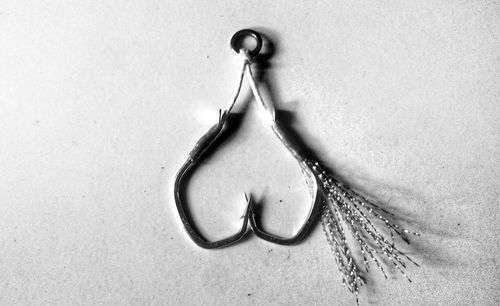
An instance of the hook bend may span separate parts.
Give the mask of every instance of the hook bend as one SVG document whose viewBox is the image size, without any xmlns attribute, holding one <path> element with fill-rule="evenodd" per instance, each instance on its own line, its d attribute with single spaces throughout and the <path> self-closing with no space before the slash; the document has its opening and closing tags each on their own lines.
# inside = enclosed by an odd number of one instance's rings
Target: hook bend
<svg viewBox="0 0 500 306">
<path fill-rule="evenodd" d="M 228 117 L 228 112 L 224 112 L 219 118 L 219 122 L 212 127 L 205 135 L 200 138 L 188 156 L 188 158 L 176 175 L 174 186 L 174 195 L 177 209 L 185 230 L 193 241 L 199 246 L 206 249 L 222 248 L 230 245 L 238 241 L 244 237 L 247 231 L 251 198 L 246 200 L 246 206 L 242 225 L 239 231 L 233 235 L 223 239 L 215 241 L 210 241 L 202 236 L 196 226 L 194 226 L 185 206 L 183 199 L 183 194 L 181 186 L 185 186 L 187 176 L 197 165 L 204 154 L 208 149 L 222 133 L 223 129 Z"/>
</svg>

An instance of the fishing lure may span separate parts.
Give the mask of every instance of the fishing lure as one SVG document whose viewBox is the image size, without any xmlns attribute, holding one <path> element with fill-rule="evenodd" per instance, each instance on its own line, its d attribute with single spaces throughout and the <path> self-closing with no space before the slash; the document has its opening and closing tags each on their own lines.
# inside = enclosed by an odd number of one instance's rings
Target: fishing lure
<svg viewBox="0 0 500 306">
<path fill-rule="evenodd" d="M 261 35 L 257 32 L 249 29 L 244 29 L 234 34 L 230 42 L 231 49 L 242 61 L 242 68 L 236 93 L 226 109 L 219 111 L 219 120 L 196 144 L 175 177 L 174 193 L 177 210 L 187 233 L 198 246 L 209 249 L 226 247 L 239 241 L 250 231 L 260 238 L 273 243 L 285 245 L 295 244 L 301 241 L 311 229 L 315 221 L 320 218 L 327 240 L 330 246 L 342 277 L 342 283 L 355 295 L 357 304 L 359 289 L 363 282 L 362 273 L 368 272 L 370 260 L 387 276 L 383 266 L 387 264 L 391 265 L 411 282 L 405 271 L 408 261 L 418 266 L 411 258 L 395 246 L 394 237 L 398 236 L 407 241 L 406 234 L 420 235 L 402 228 L 390 220 L 392 214 L 348 187 L 321 166 L 319 162 L 307 157 L 286 133 L 276 119 L 274 106 L 263 100 L 258 88 L 252 69 L 252 63 L 261 50 L 263 43 Z M 208 149 L 212 147 L 223 133 L 234 105 L 238 99 L 246 75 L 255 99 L 274 133 L 297 161 L 311 192 L 312 204 L 305 222 L 296 234 L 291 237 L 282 237 L 265 231 L 259 224 L 251 196 L 245 195 L 245 211 L 241 228 L 237 233 L 218 241 L 209 241 L 200 232 L 190 219 L 184 197 L 183 189 L 189 176 L 201 162 Z M 241 47 L 243 39 L 253 38 L 255 45 L 252 49 Z M 354 257 L 352 248 L 357 248 L 362 258 L 363 272 L 359 263 Z M 348 242 L 349 234 L 353 239 Z"/>
</svg>

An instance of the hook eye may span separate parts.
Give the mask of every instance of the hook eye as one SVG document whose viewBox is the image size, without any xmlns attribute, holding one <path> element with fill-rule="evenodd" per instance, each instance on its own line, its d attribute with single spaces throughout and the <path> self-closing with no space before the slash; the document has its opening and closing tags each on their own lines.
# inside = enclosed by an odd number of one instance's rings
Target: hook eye
<svg viewBox="0 0 500 306">
<path fill-rule="evenodd" d="M 262 36 L 257 32 L 253 30 L 249 29 L 242 29 L 233 35 L 230 41 L 230 45 L 233 51 L 237 54 L 239 53 L 240 49 L 244 49 L 248 50 L 248 54 L 252 57 L 258 55 L 262 47 Z M 255 42 L 255 46 L 251 50 L 246 47 L 249 38 L 252 38 Z"/>
</svg>

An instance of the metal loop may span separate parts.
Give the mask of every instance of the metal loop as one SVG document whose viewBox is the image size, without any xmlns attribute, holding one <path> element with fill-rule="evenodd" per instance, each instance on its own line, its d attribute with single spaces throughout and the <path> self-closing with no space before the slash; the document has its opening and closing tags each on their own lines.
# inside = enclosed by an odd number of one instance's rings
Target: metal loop
<svg viewBox="0 0 500 306">
<path fill-rule="evenodd" d="M 262 36 L 257 32 L 253 30 L 249 29 L 242 29 L 234 34 L 231 39 L 230 42 L 231 49 L 237 54 L 238 54 L 243 47 L 242 43 L 244 39 L 248 37 L 252 37 L 255 41 L 256 45 L 252 50 L 247 50 L 249 55 L 252 57 L 254 57 L 258 55 L 262 47 Z"/>
</svg>

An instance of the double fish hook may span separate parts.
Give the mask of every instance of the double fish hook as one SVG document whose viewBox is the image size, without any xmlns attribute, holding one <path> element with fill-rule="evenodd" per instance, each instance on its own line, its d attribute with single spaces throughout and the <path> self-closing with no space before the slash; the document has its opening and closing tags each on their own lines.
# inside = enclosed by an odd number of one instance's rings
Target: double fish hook
<svg viewBox="0 0 500 306">
<path fill-rule="evenodd" d="M 207 249 L 222 248 L 235 243 L 243 238 L 247 233 L 249 228 L 257 237 L 276 244 L 288 245 L 297 243 L 303 239 L 311 229 L 321 210 L 322 202 L 320 193 L 322 189 L 317 187 L 320 183 L 314 174 L 315 163 L 305 158 L 298 148 L 285 133 L 276 120 L 273 107 L 263 101 L 258 89 L 250 66 L 253 58 L 258 55 L 262 46 L 262 37 L 258 32 L 247 29 L 243 29 L 234 34 L 230 43 L 231 47 L 235 54 L 244 57 L 244 64 L 237 92 L 232 102 L 225 110 L 219 114 L 219 121 L 209 129 L 207 133 L 200 138 L 189 154 L 187 159 L 176 175 L 174 186 L 174 194 L 177 209 L 186 231 L 192 240 L 199 246 Z M 232 236 L 215 241 L 210 241 L 203 237 L 188 215 L 182 193 L 182 188 L 186 183 L 187 175 L 193 171 L 203 158 L 208 149 L 212 147 L 223 133 L 224 129 L 227 125 L 231 111 L 239 95 L 245 74 L 247 74 L 252 91 L 257 102 L 265 113 L 273 132 L 298 162 L 311 191 L 312 203 L 305 222 L 296 234 L 289 238 L 279 236 L 265 231 L 258 221 L 251 195 L 249 197 L 245 194 L 246 205 L 240 230 Z M 250 50 L 243 48 L 243 39 L 250 37 L 255 41 L 255 47 Z"/>
</svg>

